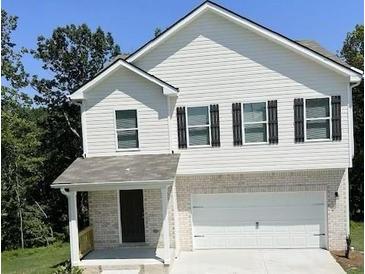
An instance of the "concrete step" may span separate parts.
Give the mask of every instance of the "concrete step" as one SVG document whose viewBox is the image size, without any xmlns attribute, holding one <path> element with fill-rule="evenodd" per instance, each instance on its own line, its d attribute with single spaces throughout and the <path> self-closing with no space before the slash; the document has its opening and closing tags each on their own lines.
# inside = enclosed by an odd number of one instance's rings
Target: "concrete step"
<svg viewBox="0 0 365 274">
<path fill-rule="evenodd" d="M 84 269 L 84 274 L 167 274 L 169 271 L 169 267 L 162 264 L 153 264 L 149 265 L 113 265 L 87 266 L 83 267 Z"/>
</svg>

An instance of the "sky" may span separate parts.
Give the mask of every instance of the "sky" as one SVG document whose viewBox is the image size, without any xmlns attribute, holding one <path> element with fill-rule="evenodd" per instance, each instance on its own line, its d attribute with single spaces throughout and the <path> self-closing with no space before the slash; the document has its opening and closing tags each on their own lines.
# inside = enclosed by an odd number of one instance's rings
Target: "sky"
<svg viewBox="0 0 365 274">
<path fill-rule="evenodd" d="M 35 49 L 37 37 L 42 35 L 48 38 L 56 27 L 68 24 L 80 24 L 85 23 L 94 30 L 99 26 L 105 31 L 111 33 L 115 41 L 121 48 L 123 53 L 131 53 L 153 37 L 155 28 L 165 29 L 204 1 L 198 0 L 135 0 L 131 1 L 113 0 L 2 0 L 2 6 L 9 14 L 18 16 L 18 27 L 13 36 L 13 40 L 17 45 L 31 49 Z M 364 11 L 363 0 L 216 0 L 215 2 L 237 13 L 288 37 L 294 39 L 314 39 L 327 49 L 335 53 L 341 48 L 347 32 L 352 31 L 356 24 L 363 23 Z M 28 56 L 23 61 L 26 69 L 29 73 L 44 76 L 49 75 L 43 71 L 39 62 Z"/>
</svg>

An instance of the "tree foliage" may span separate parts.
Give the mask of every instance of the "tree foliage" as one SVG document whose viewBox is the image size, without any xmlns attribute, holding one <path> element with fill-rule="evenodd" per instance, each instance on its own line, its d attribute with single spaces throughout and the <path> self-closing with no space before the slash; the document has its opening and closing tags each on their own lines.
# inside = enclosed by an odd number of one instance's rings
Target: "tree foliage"
<svg viewBox="0 0 365 274">
<path fill-rule="evenodd" d="M 25 71 L 24 67 L 21 61 L 22 53 L 15 50 L 15 45 L 11 40 L 11 35 L 13 31 L 17 28 L 17 23 L 18 17 L 8 15 L 6 11 L 3 8 L 1 11 L 1 66 L 2 64 L 1 71 L 2 76 L 6 79 L 14 89 L 18 89 L 27 85 L 27 75 Z"/>
<path fill-rule="evenodd" d="M 80 111 L 78 106 L 71 104 L 68 95 L 93 77 L 102 68 L 104 64 L 120 52 L 119 46 L 115 45 L 112 36 L 98 28 L 93 32 L 84 24 L 80 26 L 71 25 L 56 28 L 49 38 L 38 37 L 36 49 L 29 51 L 24 49 L 16 51 L 16 46 L 12 41 L 12 33 L 17 27 L 17 17 L 9 15 L 2 9 L 2 76 L 6 85 L 2 86 L 2 244 L 2 249 L 42 245 L 46 244 L 54 239 L 54 235 L 65 236 L 67 227 L 67 211 L 66 198 L 58 191 L 50 189 L 50 185 L 60 173 L 64 171 L 73 160 L 82 154 L 80 116 Z M 42 62 L 43 68 L 49 72 L 51 76 L 47 79 L 33 75 L 31 79 L 24 69 L 21 58 L 25 52 L 30 52 L 32 56 Z M 27 87 L 29 83 L 37 92 L 34 100 L 22 92 L 22 88 Z M 81 197 L 80 203 L 85 204 L 85 197 Z"/>
<path fill-rule="evenodd" d="M 30 98 L 19 90 L 28 84 L 28 76 L 21 61 L 22 54 L 15 49 L 16 45 L 11 42 L 11 35 L 17 26 L 17 17 L 8 15 L 5 10 L 2 10 L 2 54 L 1 58 L 2 68 L 2 76 L 7 84 L 1 86 L 2 98 L 1 108 L 2 112 L 1 136 L 2 162 L 1 170 L 2 174 L 2 202 L 2 249 L 40 245 L 49 241 L 52 236 L 49 224 L 43 214 L 41 202 L 36 201 L 35 197 L 29 194 L 37 191 L 37 186 L 42 177 L 40 170 L 43 162 L 42 154 L 40 150 L 40 138 L 42 132 L 34 118 L 39 111 L 32 108 L 32 102 Z"/>
<path fill-rule="evenodd" d="M 158 27 L 156 27 L 154 33 L 154 37 L 155 37 L 159 36 L 162 32 L 162 30 Z"/>
<path fill-rule="evenodd" d="M 364 87 L 363 82 L 361 84 L 353 89 L 353 109 L 355 153 L 353 161 L 353 167 L 350 171 L 350 209 L 351 217 L 356 220 L 363 220 L 364 209 L 363 206 L 363 199 L 364 191 L 363 193 L 364 175 L 364 135 L 363 137 L 364 129 Z M 344 42 L 340 55 L 348 64 L 363 71 L 364 67 L 364 29 L 363 25 L 356 25 L 354 30 L 348 33 Z"/>
<path fill-rule="evenodd" d="M 115 43 L 110 33 L 105 33 L 100 27 L 94 32 L 84 24 L 79 26 L 71 25 L 56 28 L 50 37 L 46 38 L 42 36 L 38 37 L 37 48 L 31 51 L 34 57 L 42 62 L 43 68 L 52 73 L 52 78 L 48 79 L 33 76 L 32 85 L 38 93 L 35 97 L 35 101 L 38 105 L 46 108 L 47 114 L 42 126 L 45 130 L 41 142 L 41 148 L 46 158 L 43 167 L 44 180 L 41 188 L 45 194 L 48 206 L 47 211 L 50 215 L 52 221 L 55 225 L 55 230 L 60 232 L 64 229 L 67 218 L 66 200 L 60 192 L 49 189 L 49 184 L 55 180 L 76 158 L 82 155 L 81 125 L 79 105 L 71 104 L 68 96 L 74 91 L 91 79 L 96 73 L 102 69 L 104 64 L 120 53 L 120 48 Z"/>
</svg>

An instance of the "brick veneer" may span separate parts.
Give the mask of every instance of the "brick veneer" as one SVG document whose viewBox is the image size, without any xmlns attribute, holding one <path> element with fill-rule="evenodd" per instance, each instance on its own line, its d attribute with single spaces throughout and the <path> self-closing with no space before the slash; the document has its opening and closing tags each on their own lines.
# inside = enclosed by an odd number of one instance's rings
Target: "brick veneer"
<svg viewBox="0 0 365 274">
<path fill-rule="evenodd" d="M 327 169 L 325 170 L 289 171 L 273 172 L 263 172 L 232 174 L 209 175 L 177 176 L 175 185 L 172 192 L 169 192 L 169 216 L 171 245 L 175 247 L 175 228 L 173 215 L 173 201 L 176 187 L 180 243 L 182 250 L 192 250 L 191 203 L 191 194 L 249 192 L 318 191 L 327 191 L 328 215 L 328 230 L 329 250 L 342 250 L 346 247 L 347 217 L 348 176 L 347 169 Z M 89 193 L 90 222 L 94 228 L 95 248 L 101 248 L 119 246 L 118 191 L 98 191 Z M 160 192 L 159 188 L 158 189 L 144 190 L 145 223 L 146 243 L 151 246 L 163 247 L 163 236 L 161 232 L 162 222 Z M 339 194 L 336 199 L 335 191 Z"/>
<path fill-rule="evenodd" d="M 97 191 L 89 192 L 89 211 L 90 223 L 93 227 L 94 233 L 94 243 L 95 249 L 99 249 L 120 246 L 119 233 L 119 211 L 118 190 L 114 190 L 110 191 Z M 163 247 L 163 235 L 161 232 L 162 227 L 161 196 L 160 189 L 148 189 L 143 191 L 145 230 L 145 238 L 148 245 L 152 247 Z M 171 247 L 175 247 L 174 236 L 173 210 L 171 188 L 168 195 L 169 199 L 168 207 L 169 213 L 170 235 L 170 241 Z"/>
<path fill-rule="evenodd" d="M 209 175 L 179 176 L 176 179 L 176 186 L 179 217 L 180 245 L 182 250 L 192 250 L 191 204 L 191 194 L 195 194 L 249 192 L 267 192 L 300 191 L 327 191 L 328 215 L 328 237 L 330 250 L 343 250 L 346 246 L 346 241 L 347 221 L 346 221 L 348 174 L 346 169 L 329 169 L 327 170 L 272 172 L 262 172 L 234 174 Z M 335 192 L 339 193 L 338 198 L 335 197 Z"/>
</svg>

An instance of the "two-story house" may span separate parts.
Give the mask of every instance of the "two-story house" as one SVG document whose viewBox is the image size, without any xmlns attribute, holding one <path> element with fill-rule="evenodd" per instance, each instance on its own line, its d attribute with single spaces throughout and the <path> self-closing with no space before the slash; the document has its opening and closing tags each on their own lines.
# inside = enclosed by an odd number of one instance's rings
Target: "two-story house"
<svg viewBox="0 0 365 274">
<path fill-rule="evenodd" d="M 68 196 L 70 224 L 71 256 L 73 265 L 102 264 L 109 260 L 124 259 L 123 250 L 130 248 L 129 255 L 157 248 L 159 258 L 167 265 L 181 250 L 243 248 L 322 248 L 332 250 L 344 250 L 349 232 L 349 199 L 348 170 L 351 166 L 354 152 L 352 106 L 352 88 L 362 81 L 362 72 L 348 65 L 312 41 L 295 41 L 207 0 L 161 34 L 125 58 L 119 56 L 87 83 L 69 96 L 73 102 L 81 106 L 81 111 L 84 157 L 76 160 L 52 185 Z M 93 233 L 94 251 L 80 261 L 78 236 L 76 195 L 78 191 L 88 192 L 90 221 Z M 111 258 L 100 254 L 115 254 Z"/>
</svg>

